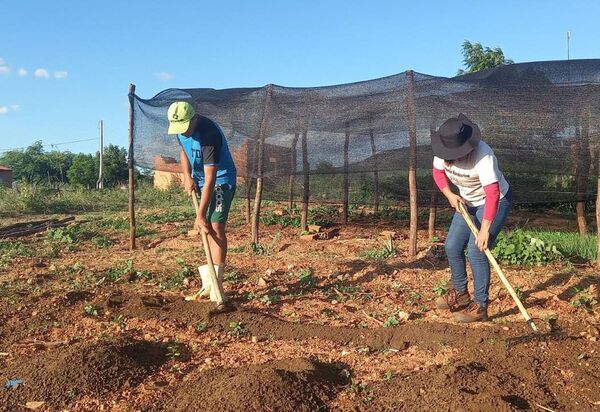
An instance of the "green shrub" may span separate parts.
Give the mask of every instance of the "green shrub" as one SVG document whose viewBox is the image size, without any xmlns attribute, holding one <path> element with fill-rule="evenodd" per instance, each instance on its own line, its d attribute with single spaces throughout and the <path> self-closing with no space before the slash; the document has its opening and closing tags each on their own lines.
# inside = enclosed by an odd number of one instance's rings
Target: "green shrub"
<svg viewBox="0 0 600 412">
<path fill-rule="evenodd" d="M 556 246 L 552 243 L 540 239 L 523 230 L 519 229 L 508 232 L 501 232 L 497 239 L 492 252 L 495 257 L 501 262 L 510 264 L 537 265 L 550 263 L 561 259 L 563 256 Z"/>
</svg>

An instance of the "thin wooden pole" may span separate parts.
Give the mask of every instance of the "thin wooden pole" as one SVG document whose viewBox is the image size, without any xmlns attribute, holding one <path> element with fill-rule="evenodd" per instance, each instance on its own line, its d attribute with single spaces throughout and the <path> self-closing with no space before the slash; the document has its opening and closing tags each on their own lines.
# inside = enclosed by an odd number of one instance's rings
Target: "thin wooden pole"
<svg viewBox="0 0 600 412">
<path fill-rule="evenodd" d="M 428 234 L 430 241 L 434 239 L 435 235 L 435 229 L 437 214 L 437 204 L 439 193 L 437 186 L 432 178 L 432 191 L 430 201 L 429 215 L 428 224 Z M 431 120 L 430 129 L 430 135 L 434 134 L 436 130 L 436 117 L 434 113 Z"/>
<path fill-rule="evenodd" d="M 597 237 L 597 251 L 596 264 L 599 270 L 600 268 L 600 140 L 596 144 L 596 161 L 597 185 L 596 208 L 596 215 Z"/>
<path fill-rule="evenodd" d="M 417 225 L 418 211 L 417 196 L 416 173 L 416 158 L 417 154 L 416 129 L 416 107 L 414 92 L 414 75 L 412 69 L 406 72 L 408 82 L 406 106 L 408 118 L 409 140 L 409 165 L 408 169 L 409 183 L 410 217 L 409 244 L 408 257 L 413 259 L 417 253 Z"/>
<path fill-rule="evenodd" d="M 297 144 L 299 136 L 299 133 L 295 133 L 292 143 L 290 157 L 290 171 L 288 183 L 288 206 L 291 211 L 294 206 L 294 187 L 296 171 L 297 167 L 296 162 L 297 164 Z"/>
<path fill-rule="evenodd" d="M 369 134 L 370 136 L 370 140 L 373 162 L 374 186 L 374 212 L 378 214 L 380 201 L 379 184 L 378 161 L 376 148 L 373 131 L 371 130 Z"/>
<path fill-rule="evenodd" d="M 508 281 L 493 255 L 487 247 L 484 252 L 492 266 L 493 266 L 505 287 L 515 302 L 523 317 L 534 332 L 538 332 L 539 331 L 523 305 L 515 291 Z M 459 202 L 459 209 L 464 219 L 474 236 L 477 237 L 479 230 L 475 225 L 463 204 Z"/>
<path fill-rule="evenodd" d="M 576 215 L 579 233 L 582 237 L 588 232 L 585 205 L 589 171 L 591 163 L 589 147 L 589 121 L 588 114 L 585 113 L 579 117 L 580 121 L 576 134 L 576 144 L 575 146 L 577 151 L 576 156 L 576 192 L 577 194 Z"/>
<path fill-rule="evenodd" d="M 310 180 L 309 173 L 310 165 L 308 159 L 307 136 L 307 131 L 304 131 L 301 135 L 302 156 L 303 168 L 303 206 L 301 216 L 301 231 L 308 231 L 308 210 L 310 186 Z"/>
<path fill-rule="evenodd" d="M 343 223 L 348 224 L 349 204 L 349 144 L 350 133 L 349 133 L 348 129 L 345 134 L 344 147 L 344 153 L 343 151 L 344 159 L 344 164 L 343 187 Z"/>
<path fill-rule="evenodd" d="M 258 156 L 258 146 L 255 140 L 251 151 L 250 145 L 250 141 L 248 138 L 246 141 L 247 146 L 246 151 L 247 158 L 246 167 L 246 185 L 246 223 L 249 224 L 251 223 L 251 213 L 252 209 L 251 204 L 251 194 L 252 188 L 254 184 L 254 177 L 257 173 L 256 164 L 257 166 L 256 160 Z"/>
<path fill-rule="evenodd" d="M 258 170 L 256 184 L 256 189 L 254 205 L 254 209 L 252 217 L 252 242 L 256 245 L 259 241 L 259 226 L 261 203 L 262 199 L 263 183 L 264 159 L 264 142 L 266 137 L 270 102 L 272 94 L 272 85 L 267 86 L 264 106 L 263 110 L 263 114 L 259 131 L 258 144 Z"/>
<path fill-rule="evenodd" d="M 135 207 L 135 181 L 134 158 L 134 113 L 133 106 L 135 90 L 135 85 L 130 83 L 128 96 L 129 100 L 129 138 L 128 161 L 129 185 L 129 200 L 128 204 L 130 229 L 129 233 L 130 241 L 130 250 L 134 250 L 136 246 L 136 230 Z"/>
</svg>

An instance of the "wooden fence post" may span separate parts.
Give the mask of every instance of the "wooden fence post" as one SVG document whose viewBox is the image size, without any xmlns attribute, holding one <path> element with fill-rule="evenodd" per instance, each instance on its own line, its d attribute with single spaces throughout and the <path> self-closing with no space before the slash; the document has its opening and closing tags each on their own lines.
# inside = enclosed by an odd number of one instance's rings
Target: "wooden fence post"
<svg viewBox="0 0 600 412">
<path fill-rule="evenodd" d="M 263 184 L 264 158 L 264 142 L 266 137 L 269 114 L 270 104 L 272 93 L 272 85 L 268 85 L 266 92 L 265 101 L 263 109 L 263 114 L 259 131 L 258 152 L 258 172 L 256 182 L 256 191 L 254 205 L 254 210 L 252 218 L 252 243 L 256 245 L 259 243 L 259 229 L 260 211 L 262 198 Z"/>
<path fill-rule="evenodd" d="M 409 247 L 408 254 L 409 258 L 414 258 L 417 253 L 417 229 L 418 209 L 417 196 L 416 173 L 417 140 L 416 119 L 416 107 L 414 92 L 414 75 L 412 70 L 408 70 L 406 74 L 408 82 L 406 104 L 408 119 L 409 141 L 409 165 L 408 169 L 409 183 L 410 219 L 409 242 Z"/>
<path fill-rule="evenodd" d="M 345 133 L 344 150 L 343 154 L 344 156 L 344 165 L 343 188 L 343 223 L 348 224 L 349 203 L 349 155 L 349 142 L 350 134 L 347 129 Z"/>
<path fill-rule="evenodd" d="M 591 163 L 589 135 L 589 114 L 585 112 L 580 116 L 578 116 L 579 124 L 576 130 L 576 183 L 576 194 L 577 198 L 576 209 L 576 216 L 579 233 L 583 237 L 587 232 L 587 224 L 585 204 L 588 181 Z"/>
<path fill-rule="evenodd" d="M 299 133 L 295 133 L 292 143 L 290 157 L 290 172 L 288 182 L 288 206 L 291 212 L 294 206 L 294 189 L 295 177 L 297 169 L 296 162 L 297 164 L 297 144 L 299 136 Z"/>
<path fill-rule="evenodd" d="M 128 96 L 129 102 L 129 137 L 128 160 L 129 186 L 129 197 L 128 201 L 129 219 L 129 230 L 130 250 L 134 250 L 136 246 L 136 230 L 135 207 L 135 180 L 134 157 L 134 110 L 133 106 L 134 102 L 135 85 L 130 83 Z"/>
<path fill-rule="evenodd" d="M 428 235 L 430 242 L 435 236 L 435 229 L 437 214 L 437 203 L 439 194 L 439 190 L 432 177 L 432 191 L 430 201 L 429 215 L 428 226 Z M 430 129 L 430 135 L 433 135 L 436 131 L 436 116 L 434 115 L 431 120 Z"/>
<path fill-rule="evenodd" d="M 308 231 L 308 209 L 310 193 L 310 180 L 309 173 L 310 165 L 308 160 L 307 137 L 307 131 L 303 131 L 301 135 L 302 158 L 303 166 L 303 206 L 301 214 L 301 231 Z"/>
<path fill-rule="evenodd" d="M 373 161 L 374 185 L 374 213 L 378 213 L 379 211 L 380 196 L 379 189 L 379 184 L 378 163 L 377 152 L 374 138 L 374 134 L 372 130 L 369 132 L 370 137 L 370 141 Z"/>
</svg>

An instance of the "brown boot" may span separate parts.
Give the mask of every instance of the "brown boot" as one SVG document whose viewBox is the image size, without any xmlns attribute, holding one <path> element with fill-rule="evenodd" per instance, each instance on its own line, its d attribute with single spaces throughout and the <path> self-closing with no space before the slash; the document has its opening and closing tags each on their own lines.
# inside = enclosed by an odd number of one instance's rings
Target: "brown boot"
<svg viewBox="0 0 600 412">
<path fill-rule="evenodd" d="M 471 299 L 469 295 L 468 291 L 460 293 L 454 289 L 450 289 L 447 294 L 441 296 L 435 299 L 435 306 L 439 309 L 455 311 L 465 308 L 471 303 Z"/>
<path fill-rule="evenodd" d="M 469 323 L 479 321 L 486 321 L 488 318 L 487 312 L 487 308 L 484 308 L 474 302 L 469 304 L 467 308 L 459 312 L 453 313 L 454 317 L 457 322 L 465 323 Z"/>
</svg>

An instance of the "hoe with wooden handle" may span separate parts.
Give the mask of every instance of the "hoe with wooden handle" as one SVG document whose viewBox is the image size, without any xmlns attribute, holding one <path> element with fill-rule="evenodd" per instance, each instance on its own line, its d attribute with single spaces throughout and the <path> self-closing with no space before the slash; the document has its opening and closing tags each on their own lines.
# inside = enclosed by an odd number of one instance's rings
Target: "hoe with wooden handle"
<svg viewBox="0 0 600 412">
<path fill-rule="evenodd" d="M 203 242 L 203 246 L 205 251 L 206 256 L 209 275 L 209 279 L 216 298 L 215 302 L 216 302 L 218 307 L 222 307 L 225 302 L 225 295 L 221 284 L 218 280 L 217 274 L 215 272 L 214 265 L 211 252 L 208 241 L 207 234 L 202 230 L 200 230 Z M 192 195 L 192 199 L 196 213 L 197 214 L 199 210 L 199 206 L 195 191 Z M 198 292 L 197 294 L 186 297 L 186 300 L 195 300 L 201 292 Z"/>
<path fill-rule="evenodd" d="M 526 310 L 513 288 L 508 281 L 496 260 L 488 248 L 487 247 L 484 251 L 489 261 L 494 268 L 508 292 L 515 302 L 520 312 L 534 333 L 538 333 L 538 329 Z M 459 209 L 463 217 L 472 232 L 476 237 L 478 235 L 479 231 L 475 225 L 463 204 L 459 202 Z"/>
</svg>

